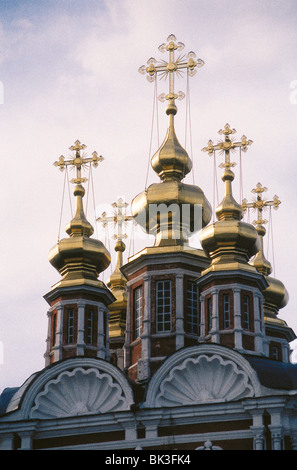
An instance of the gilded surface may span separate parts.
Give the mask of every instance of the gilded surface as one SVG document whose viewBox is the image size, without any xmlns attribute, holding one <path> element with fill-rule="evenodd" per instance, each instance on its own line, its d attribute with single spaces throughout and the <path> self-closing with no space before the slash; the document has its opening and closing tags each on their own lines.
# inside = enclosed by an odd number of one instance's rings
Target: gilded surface
<svg viewBox="0 0 297 470">
<path fill-rule="evenodd" d="M 71 181 L 75 183 L 74 194 L 76 201 L 76 212 L 73 219 L 66 225 L 66 231 L 70 238 L 62 238 L 49 252 L 49 261 L 59 272 L 63 278 L 52 288 L 61 287 L 66 287 L 86 284 L 96 287 L 105 285 L 97 279 L 100 273 L 106 269 L 109 265 L 111 260 L 110 255 L 101 241 L 90 238 L 94 231 L 93 227 L 86 218 L 83 206 L 83 199 L 85 192 L 82 182 L 85 181 L 81 172 L 83 167 L 88 164 L 92 164 L 96 167 L 103 158 L 98 156 L 97 152 L 93 152 L 92 158 L 88 158 L 80 152 L 87 147 L 77 140 L 69 149 L 75 152 L 75 156 L 71 159 L 66 161 L 62 156 L 54 165 L 59 167 L 63 171 L 67 165 L 76 168 L 76 177 Z"/>
</svg>

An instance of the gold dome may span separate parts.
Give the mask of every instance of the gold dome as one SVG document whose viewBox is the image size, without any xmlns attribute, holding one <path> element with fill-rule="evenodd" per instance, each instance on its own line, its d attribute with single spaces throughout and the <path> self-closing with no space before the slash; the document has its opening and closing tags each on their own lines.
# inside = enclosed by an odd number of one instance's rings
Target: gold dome
<svg viewBox="0 0 297 470">
<path fill-rule="evenodd" d="M 161 183 L 152 184 L 142 193 L 136 196 L 132 202 L 131 209 L 136 222 L 144 228 L 145 232 L 155 236 L 155 246 L 180 246 L 187 245 L 189 236 L 198 231 L 210 221 L 212 213 L 211 207 L 202 190 L 197 186 L 185 184 L 181 181 L 192 170 L 192 162 L 187 152 L 180 144 L 175 133 L 174 118 L 177 112 L 175 100 L 185 95 L 181 92 L 175 94 L 174 85 L 175 74 L 180 74 L 182 69 L 186 69 L 188 76 L 194 75 L 197 67 L 201 67 L 204 63 L 201 59 L 193 60 L 196 56 L 194 52 L 189 53 L 186 60 L 181 56 L 175 58 L 175 51 L 182 50 L 185 46 L 180 42 L 176 42 L 175 35 L 171 35 L 167 38 L 168 44 L 162 44 L 159 48 L 160 52 L 169 52 L 169 62 L 163 61 L 156 65 L 157 61 L 152 58 L 147 62 L 149 67 L 143 66 L 138 70 L 143 74 L 147 73 L 147 78 L 151 81 L 155 80 L 158 72 L 163 77 L 168 77 L 169 93 L 160 95 L 167 101 L 166 114 L 168 115 L 169 123 L 165 139 L 160 147 L 151 159 L 151 166 L 161 179 Z"/>
<path fill-rule="evenodd" d="M 256 227 L 261 243 L 259 251 L 251 261 L 250 264 L 256 268 L 259 273 L 263 274 L 269 286 L 263 291 L 264 301 L 264 314 L 266 319 L 275 319 L 280 309 L 284 308 L 287 304 L 289 300 L 289 296 L 284 284 L 280 281 L 269 275 L 272 273 L 272 267 L 270 262 L 266 258 L 264 254 L 264 242 L 263 238 L 266 232 L 265 227 L 259 223 Z M 282 319 L 277 321 L 285 323 Z M 262 221 L 260 217 L 257 222 Z"/>
<path fill-rule="evenodd" d="M 175 132 L 173 118 L 176 113 L 175 107 L 167 107 L 166 113 L 169 114 L 169 126 L 163 143 L 161 146 L 151 159 L 151 164 L 153 169 L 159 176 L 162 181 L 166 181 L 175 180 L 180 181 L 192 170 L 192 163 L 185 149 L 180 145 Z"/>
<path fill-rule="evenodd" d="M 209 225 L 202 230 L 200 237 L 201 245 L 212 261 L 209 268 L 202 273 L 205 274 L 209 271 L 240 269 L 248 271 L 255 271 L 255 268 L 248 263 L 251 257 L 258 252 L 260 245 L 260 241 L 256 229 L 251 225 L 241 221 L 243 215 L 241 206 L 233 199 L 231 182 L 234 180 L 234 174 L 230 169 L 226 169 L 222 178 L 225 183 L 225 196 L 223 200 L 216 210 L 216 214 L 218 221 Z"/>
<path fill-rule="evenodd" d="M 245 198 L 242 205 L 244 212 L 249 208 L 251 208 L 257 212 L 257 219 L 253 222 L 259 235 L 260 243 L 260 247 L 258 252 L 249 264 L 256 268 L 258 272 L 264 276 L 267 282 L 268 286 L 263 292 L 264 300 L 264 311 L 265 321 L 281 324 L 280 323 L 286 324 L 283 320 L 277 319 L 277 315 L 279 310 L 287 305 L 288 301 L 288 294 L 286 289 L 282 282 L 270 276 L 272 269 L 271 263 L 267 260 L 264 254 L 264 237 L 266 233 L 266 230 L 264 226 L 267 222 L 267 220 L 263 219 L 263 211 L 268 207 L 278 208 L 281 202 L 276 194 L 272 200 L 263 199 L 263 193 L 268 190 L 261 183 L 257 183 L 256 187 L 252 189 L 252 193 L 256 194 L 256 198 L 252 202 L 248 202 Z"/>
<path fill-rule="evenodd" d="M 169 126 L 163 143 L 151 160 L 151 165 L 160 178 L 162 182 L 150 185 L 147 190 L 135 197 L 131 205 L 132 213 L 137 223 L 142 226 L 147 233 L 152 234 L 156 237 L 155 246 L 182 245 L 187 244 L 189 236 L 208 224 L 212 215 L 212 209 L 202 190 L 198 186 L 182 183 L 182 179 L 191 171 L 192 163 L 185 149 L 182 148 L 176 136 L 174 128 L 174 116 L 176 112 L 176 106 L 169 102 L 166 112 L 169 116 Z"/>
<path fill-rule="evenodd" d="M 82 199 L 85 191 L 82 185 L 76 185 L 74 192 L 76 199 L 76 214 L 66 228 L 66 232 L 69 234 L 69 238 L 62 239 L 49 251 L 49 261 L 59 272 L 63 279 L 57 284 L 60 286 L 71 286 L 83 284 L 87 284 L 93 286 L 102 285 L 103 283 L 97 279 L 100 273 L 106 269 L 109 265 L 111 260 L 110 255 L 101 241 L 90 238 L 94 231 L 92 226 L 87 220 L 84 213 Z"/>
<path fill-rule="evenodd" d="M 230 152 L 239 146 L 244 152 L 253 141 L 248 141 L 244 135 L 240 142 L 235 142 L 229 138 L 230 134 L 237 132 L 227 124 L 218 133 L 225 135 L 225 140 L 214 146 L 211 140 L 203 150 L 212 155 L 215 150 L 219 150 L 225 154 L 225 162 L 219 166 L 224 168 L 222 179 L 225 184 L 225 195 L 221 203 L 216 209 L 217 222 L 211 224 L 203 229 L 200 236 L 201 245 L 210 258 L 211 262 L 210 267 L 203 272 L 203 275 L 210 271 L 232 270 L 239 269 L 256 272 L 256 268 L 249 264 L 249 259 L 258 252 L 260 247 L 260 241 L 257 231 L 253 225 L 243 222 L 243 210 L 241 206 L 234 198 L 232 192 L 232 182 L 234 179 L 234 174 L 231 169 L 235 164 L 230 162 Z"/>
<path fill-rule="evenodd" d="M 102 156 L 98 156 L 97 152 L 93 152 L 92 157 L 88 158 L 81 156 L 80 151 L 87 147 L 78 140 L 69 149 L 75 152 L 75 156 L 67 162 L 62 155 L 54 165 L 59 167 L 62 172 L 69 165 L 76 168 L 77 173 L 76 178 L 70 182 L 76 183 L 74 190 L 74 195 L 76 199 L 76 212 L 74 218 L 70 221 L 66 227 L 66 232 L 70 238 L 63 238 L 49 251 L 49 261 L 58 271 L 63 278 L 51 288 L 76 286 L 83 284 L 96 287 L 101 287 L 105 285 L 98 278 L 99 274 L 109 266 L 111 260 L 110 255 L 101 241 L 90 238 L 94 231 L 93 227 L 86 218 L 83 207 L 83 199 L 85 190 L 81 183 L 87 180 L 81 177 L 81 170 L 83 166 L 89 163 L 96 167 L 99 161 L 103 160 Z"/>
<path fill-rule="evenodd" d="M 127 294 L 126 287 L 127 281 L 125 277 L 121 272 L 121 268 L 123 265 L 123 253 L 126 247 L 122 240 L 117 240 L 115 246 L 115 250 L 117 253 L 117 260 L 115 270 L 107 281 L 107 285 L 110 289 L 116 299 L 113 303 L 109 305 L 109 311 L 110 315 L 109 324 L 110 338 L 120 337 L 124 337 L 125 333 L 126 321 L 127 299 Z"/>
</svg>

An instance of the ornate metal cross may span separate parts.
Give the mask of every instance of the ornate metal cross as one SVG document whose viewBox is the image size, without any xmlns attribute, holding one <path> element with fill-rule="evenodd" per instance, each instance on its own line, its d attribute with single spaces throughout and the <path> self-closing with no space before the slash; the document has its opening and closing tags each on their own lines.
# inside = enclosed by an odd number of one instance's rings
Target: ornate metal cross
<svg viewBox="0 0 297 470">
<path fill-rule="evenodd" d="M 154 81 L 158 73 L 160 73 L 160 79 L 169 77 L 169 92 L 167 95 L 163 94 L 159 97 L 161 101 L 168 100 L 182 99 L 185 96 L 183 92 L 179 92 L 176 94 L 174 90 L 174 80 L 175 74 L 181 76 L 183 69 L 187 69 L 189 75 L 192 76 L 196 73 L 196 68 L 204 66 L 204 61 L 200 59 L 195 60 L 196 54 L 192 51 L 185 55 L 180 55 L 175 59 L 175 51 L 182 51 L 186 45 L 180 42 L 176 42 L 176 37 L 172 34 L 167 38 L 168 44 L 162 43 L 158 49 L 162 52 L 169 51 L 169 58 L 168 62 L 164 60 L 158 62 L 155 58 L 150 58 L 147 62 L 147 67 L 145 64 L 139 68 L 139 72 L 143 74 L 147 74 L 147 79 L 150 81 Z"/>
<path fill-rule="evenodd" d="M 236 165 L 236 163 L 230 161 L 230 151 L 234 152 L 237 148 L 241 148 L 242 152 L 246 152 L 249 145 L 250 145 L 254 142 L 251 140 L 247 140 L 246 136 L 243 135 L 240 142 L 234 142 L 234 139 L 230 138 L 229 136 L 236 133 L 235 128 L 231 129 L 228 123 L 224 127 L 224 129 L 219 129 L 218 133 L 225 136 L 225 140 L 221 140 L 215 146 L 212 141 L 213 140 L 209 140 L 208 146 L 203 148 L 202 151 L 206 152 L 210 155 L 213 155 L 214 151 L 219 150 L 221 155 L 225 153 L 225 162 L 220 164 L 219 167 L 228 170 L 232 167 Z"/>
<path fill-rule="evenodd" d="M 114 225 L 114 228 L 117 227 L 117 233 L 112 237 L 118 241 L 122 241 L 125 238 L 127 238 L 127 234 L 123 233 L 123 224 L 124 226 L 128 220 L 133 220 L 133 216 L 126 215 L 126 209 L 128 205 L 121 197 L 117 201 L 112 204 L 112 207 L 115 208 L 114 215 L 108 217 L 104 211 L 101 217 L 97 218 L 98 222 L 102 223 L 103 227 L 106 227 L 111 221 Z"/>
<path fill-rule="evenodd" d="M 242 208 L 244 212 L 249 208 L 251 208 L 257 211 L 257 220 L 253 221 L 254 225 L 260 226 L 269 222 L 263 218 L 263 212 L 268 206 L 273 207 L 277 210 L 281 202 L 278 197 L 279 196 L 274 195 L 273 200 L 267 201 L 269 200 L 264 200 L 262 196 L 264 192 L 266 192 L 268 188 L 264 187 L 259 182 L 253 190 L 252 188 L 252 192 L 256 194 L 256 198 L 251 202 L 247 202 L 247 198 L 242 201 Z"/>
<path fill-rule="evenodd" d="M 97 167 L 99 162 L 103 161 L 105 159 L 101 156 L 98 156 L 98 154 L 95 150 L 92 154 L 92 157 L 87 158 L 85 153 L 81 154 L 81 151 L 85 149 L 86 145 L 81 143 L 79 140 L 76 140 L 74 144 L 68 149 L 75 152 L 75 156 L 69 160 L 65 160 L 65 156 L 61 155 L 58 161 L 54 162 L 54 166 L 58 166 L 61 171 L 65 171 L 65 167 L 69 166 L 76 169 L 76 178 L 72 179 L 70 183 L 79 184 L 87 181 L 87 178 L 82 177 L 81 173 L 81 169 L 86 167 L 85 166 L 89 163 L 93 164 L 94 167 Z"/>
</svg>

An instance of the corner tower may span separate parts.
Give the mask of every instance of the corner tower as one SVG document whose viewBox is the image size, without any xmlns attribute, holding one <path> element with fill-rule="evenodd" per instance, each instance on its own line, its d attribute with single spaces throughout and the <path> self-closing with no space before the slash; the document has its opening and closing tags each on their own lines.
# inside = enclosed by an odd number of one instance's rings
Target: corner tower
<svg viewBox="0 0 297 470">
<path fill-rule="evenodd" d="M 256 211 L 257 217 L 254 223 L 260 239 L 260 248 L 258 252 L 249 263 L 256 268 L 258 272 L 263 275 L 268 285 L 263 292 L 264 301 L 263 308 L 264 312 L 265 338 L 265 355 L 272 359 L 285 362 L 289 362 L 290 352 L 290 342 L 296 339 L 296 335 L 286 322 L 278 317 L 279 310 L 283 308 L 287 305 L 289 298 L 288 293 L 283 283 L 279 280 L 271 276 L 272 270 L 272 265 L 266 258 L 264 254 L 264 239 L 266 232 L 265 225 L 268 221 L 263 218 L 263 212 L 269 207 L 277 210 L 281 202 L 276 194 L 271 201 L 263 197 L 264 193 L 268 190 L 259 182 L 252 191 L 256 196 L 252 202 L 249 202 L 244 198 L 242 206 L 245 211 L 249 209 Z"/>
<path fill-rule="evenodd" d="M 264 354 L 264 318 L 262 305 L 263 301 L 262 291 L 268 287 L 265 279 L 249 261 L 260 250 L 260 242 L 257 231 L 253 225 L 243 222 L 243 211 L 241 205 L 237 203 L 232 194 L 232 183 L 235 176 L 231 168 L 236 164 L 230 161 L 230 153 L 238 148 L 245 151 L 252 142 L 244 136 L 238 143 L 230 136 L 236 132 L 227 124 L 218 132 L 225 138 L 216 145 L 209 141 L 208 146 L 202 149 L 212 156 L 217 149 L 224 155 L 225 161 L 219 166 L 224 169 L 222 179 L 225 185 L 225 195 L 221 203 L 216 209 L 217 221 L 204 228 L 201 233 L 201 243 L 204 250 L 210 258 L 210 265 L 202 274 L 198 281 L 201 303 L 201 341 L 217 343 L 236 349 L 241 352 Z"/>
<path fill-rule="evenodd" d="M 114 209 L 114 214 L 108 217 L 105 211 L 97 220 L 105 227 L 110 223 L 116 228 L 116 234 L 112 235 L 116 241 L 114 248 L 116 255 L 116 266 L 106 283 L 116 300 L 109 306 L 109 340 L 111 359 L 112 363 L 116 365 L 122 370 L 124 369 L 123 358 L 123 348 L 125 340 L 126 322 L 127 298 L 127 280 L 121 271 L 123 264 L 123 256 L 126 246 L 123 240 L 127 238 L 127 235 L 123 229 L 128 222 L 133 220 L 132 215 L 127 215 L 126 210 L 128 205 L 121 197 L 111 205 Z"/>
<path fill-rule="evenodd" d="M 82 184 L 87 180 L 81 176 L 82 168 L 88 164 L 96 166 L 103 158 L 94 151 L 90 159 L 80 152 L 87 147 L 77 140 L 70 150 L 74 152 L 73 159 L 67 160 L 62 156 L 55 164 L 62 172 L 68 166 L 76 169 L 76 178 L 70 181 L 75 184 L 73 193 L 76 201 L 76 213 L 65 229 L 69 237 L 61 239 L 49 252 L 49 262 L 60 272 L 61 278 L 44 297 L 50 307 L 48 313 L 48 326 L 47 349 L 45 355 L 45 365 L 67 358 L 76 356 L 97 357 L 109 360 L 108 327 L 108 305 L 116 299 L 102 281 L 98 279 L 99 274 L 110 265 L 110 255 L 101 241 L 90 237 L 95 232 L 85 215 L 83 205 L 85 190 Z"/>
<path fill-rule="evenodd" d="M 169 92 L 161 96 L 167 103 L 168 129 L 163 143 L 151 159 L 151 166 L 160 179 L 159 183 L 152 184 L 132 200 L 131 210 L 136 222 L 148 233 L 155 236 L 154 246 L 146 248 L 130 258 L 128 263 L 121 268 L 127 279 L 128 296 L 127 315 L 127 329 L 125 345 L 125 367 L 130 378 L 138 382 L 146 382 L 166 357 L 183 347 L 197 344 L 199 334 L 199 306 L 197 288 L 193 282 L 208 265 L 208 259 L 202 250 L 191 247 L 188 241 L 189 237 L 210 221 L 212 213 L 210 205 L 201 189 L 197 186 L 184 183 L 183 179 L 192 170 L 192 162 L 187 152 L 180 144 L 175 132 L 174 119 L 177 113 L 176 99 L 183 93 L 176 93 L 174 87 L 174 77 L 184 71 L 191 76 L 205 63 L 200 59 L 195 60 L 195 55 L 192 51 L 186 56 L 175 57 L 175 53 L 183 49 L 184 45 L 176 40 L 175 35 L 170 35 L 167 40 L 167 44 L 162 44 L 158 50 L 169 54 L 169 60 L 158 62 L 154 59 L 149 59 L 147 66 L 142 66 L 139 70 L 151 81 L 161 78 L 168 78 Z"/>
</svg>

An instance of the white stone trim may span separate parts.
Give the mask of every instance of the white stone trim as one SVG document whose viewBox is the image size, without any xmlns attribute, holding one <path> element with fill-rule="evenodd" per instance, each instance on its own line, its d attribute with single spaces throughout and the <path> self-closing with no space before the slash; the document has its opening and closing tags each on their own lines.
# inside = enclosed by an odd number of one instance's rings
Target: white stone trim
<svg viewBox="0 0 297 470">
<path fill-rule="evenodd" d="M 62 361 L 57 363 L 43 370 L 41 374 L 36 377 L 24 390 L 24 396 L 19 396 L 19 400 L 23 398 L 23 401 L 20 408 L 21 419 L 28 419 L 31 415 L 31 411 L 36 404 L 35 401 L 40 394 L 45 394 L 48 389 L 48 384 L 60 381 L 62 377 L 69 375 L 72 371 L 81 369 L 86 372 L 89 371 L 96 375 L 99 381 L 101 376 L 111 377 L 108 379 L 111 383 L 115 383 L 118 389 L 121 389 L 123 398 L 121 409 L 124 410 L 129 410 L 134 401 L 132 390 L 126 378 L 118 368 L 109 363 L 104 360 L 82 357 L 77 357 Z M 78 387 L 82 385 L 84 381 L 78 380 Z M 96 385 L 96 380 L 94 380 L 94 384 Z"/>
<path fill-rule="evenodd" d="M 152 378 L 148 388 L 145 406 L 149 408 L 161 407 L 167 405 L 161 405 L 160 394 L 164 393 L 165 384 L 173 380 L 177 395 L 179 390 L 176 380 L 173 376 L 180 373 L 185 376 L 182 381 L 185 387 L 185 380 L 189 380 L 190 375 L 193 381 L 197 379 L 190 363 L 198 361 L 200 357 L 213 358 L 217 361 L 217 367 L 220 360 L 223 368 L 225 363 L 233 364 L 233 368 L 236 374 L 242 374 L 243 383 L 246 383 L 246 391 L 243 389 L 241 393 L 246 394 L 246 396 L 255 396 L 260 395 L 261 387 L 256 373 L 247 360 L 246 360 L 238 353 L 218 345 L 212 344 L 195 346 L 181 350 L 169 357 L 157 371 Z M 210 368 L 208 375 L 209 385 L 212 388 L 210 377 L 213 372 Z M 233 398 L 233 393 L 227 393 L 225 398 L 228 402 L 228 396 Z M 185 388 L 182 386 L 180 393 L 185 395 Z M 206 397 L 211 395 L 210 388 L 207 389 Z M 202 395 L 200 397 L 193 398 L 194 402 L 196 399 L 200 400 Z M 170 405 L 168 398 L 168 407 Z M 220 395 L 217 396 L 221 399 Z M 174 369 L 176 372 L 172 372 Z"/>
</svg>

